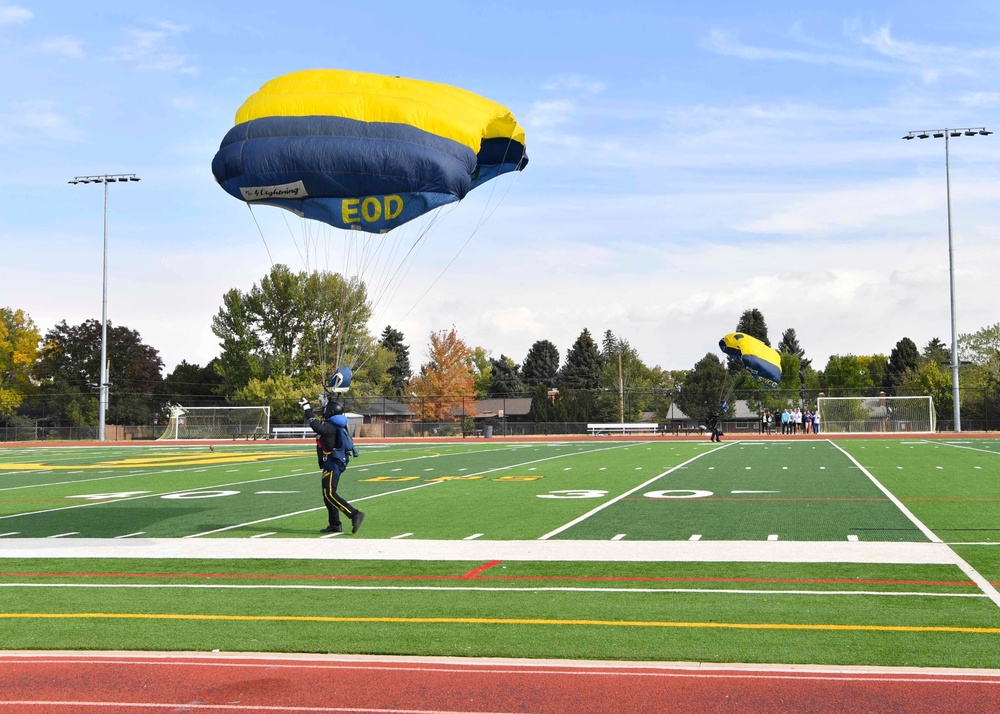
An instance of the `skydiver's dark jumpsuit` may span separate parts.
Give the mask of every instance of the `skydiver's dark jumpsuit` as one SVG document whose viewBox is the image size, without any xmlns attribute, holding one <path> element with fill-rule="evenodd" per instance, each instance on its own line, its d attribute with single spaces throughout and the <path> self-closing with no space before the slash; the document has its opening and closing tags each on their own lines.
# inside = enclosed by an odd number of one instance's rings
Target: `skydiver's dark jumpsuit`
<svg viewBox="0 0 1000 714">
<path fill-rule="evenodd" d="M 348 449 L 341 434 L 342 428 L 326 420 L 315 417 L 310 409 L 304 413 L 309 425 L 317 435 L 317 454 L 319 466 L 322 471 L 321 485 L 324 503 L 327 508 L 330 527 L 341 528 L 340 512 L 346 515 L 352 520 L 359 511 L 337 493 L 340 476 L 346 468 L 351 455 L 357 457 L 357 451 L 353 449 L 353 443 Z"/>
<path fill-rule="evenodd" d="M 721 441 L 721 431 L 718 425 L 720 415 L 713 412 L 708 415 L 707 424 L 711 432 L 711 441 L 715 442 L 717 441 Z"/>
</svg>

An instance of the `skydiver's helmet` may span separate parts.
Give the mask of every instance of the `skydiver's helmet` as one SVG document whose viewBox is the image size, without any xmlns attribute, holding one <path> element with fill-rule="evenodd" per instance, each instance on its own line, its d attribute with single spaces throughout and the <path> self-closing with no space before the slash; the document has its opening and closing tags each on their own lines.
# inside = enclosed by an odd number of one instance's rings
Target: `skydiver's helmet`
<svg viewBox="0 0 1000 714">
<path fill-rule="evenodd" d="M 344 407 L 339 401 L 333 400 L 328 400 L 324 407 L 323 415 L 326 420 L 336 415 L 344 415 Z"/>
</svg>

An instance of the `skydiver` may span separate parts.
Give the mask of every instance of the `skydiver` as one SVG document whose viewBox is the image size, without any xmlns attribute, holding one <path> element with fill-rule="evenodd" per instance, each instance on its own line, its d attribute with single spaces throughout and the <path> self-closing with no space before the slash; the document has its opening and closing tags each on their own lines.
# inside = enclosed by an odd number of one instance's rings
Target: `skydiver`
<svg viewBox="0 0 1000 714">
<path fill-rule="evenodd" d="M 317 435 L 317 455 L 319 466 L 322 472 L 321 484 L 324 503 L 328 511 L 328 526 L 320 531 L 324 533 L 343 533 L 340 513 L 344 513 L 352 522 L 352 534 L 357 532 L 366 514 L 355 508 L 337 493 L 340 476 L 346 469 L 351 456 L 358 457 L 359 455 L 346 428 L 348 422 L 341 403 L 331 399 L 325 405 L 322 419 L 315 417 L 312 412 L 310 403 L 306 397 L 302 397 L 299 402 L 308 424 Z"/>
<path fill-rule="evenodd" d="M 721 431 L 719 427 L 719 423 L 720 415 L 714 411 L 709 413 L 706 421 L 711 433 L 710 441 L 717 442 L 721 441 Z"/>
</svg>

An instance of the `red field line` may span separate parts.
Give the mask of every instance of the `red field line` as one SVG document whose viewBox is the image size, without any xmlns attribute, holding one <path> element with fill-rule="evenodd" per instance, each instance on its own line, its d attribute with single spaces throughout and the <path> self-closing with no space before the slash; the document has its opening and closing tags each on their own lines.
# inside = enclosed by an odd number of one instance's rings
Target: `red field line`
<svg viewBox="0 0 1000 714">
<path fill-rule="evenodd" d="M 178 573 L 34 573 L 28 572 L 0 573 L 0 578 L 109 578 L 200 579 L 239 579 L 256 580 L 260 579 L 301 580 L 435 580 L 443 581 L 464 580 L 546 582 L 654 582 L 673 583 L 678 582 L 782 584 L 864 584 L 945 586 L 956 587 L 977 587 L 973 581 L 947 581 L 892 579 L 814 578 L 701 577 L 689 576 L 666 576 L 662 577 L 628 576 L 572 576 L 550 575 L 526 576 L 504 575 L 481 575 L 485 570 L 494 567 L 503 561 L 493 561 L 461 575 L 373 575 L 351 574 L 286 574 Z"/>
<path fill-rule="evenodd" d="M 360 712 L 392 714 L 557 713 L 591 714 L 670 711 L 735 713 L 783 711 L 836 712 L 993 712 L 1000 692 L 1000 671 L 845 670 L 684 664 L 543 662 L 495 660 L 372 658 L 158 655 L 60 655 L 38 654 L 0 656 L 0 709 L 9 714 L 34 714 L 38 712 L 123 712 L 167 709 L 198 712 Z"/>
<path fill-rule="evenodd" d="M 492 560 L 458 577 L 461 579 L 468 579 L 475 578 L 485 571 L 502 563 L 502 560 Z"/>
</svg>

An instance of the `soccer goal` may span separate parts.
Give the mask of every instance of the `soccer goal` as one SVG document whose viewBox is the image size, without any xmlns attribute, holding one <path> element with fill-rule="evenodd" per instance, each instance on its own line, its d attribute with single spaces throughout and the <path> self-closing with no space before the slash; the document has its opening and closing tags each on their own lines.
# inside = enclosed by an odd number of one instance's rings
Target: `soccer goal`
<svg viewBox="0 0 1000 714">
<path fill-rule="evenodd" d="M 270 406 L 196 407 L 187 407 L 176 405 L 171 407 L 170 420 L 167 428 L 159 438 L 163 440 L 218 439 L 232 438 L 265 439 L 269 437 L 270 417 Z"/>
<path fill-rule="evenodd" d="M 932 398 L 928 396 L 881 396 L 877 397 L 818 397 L 817 410 L 820 416 L 821 433 L 834 434 L 859 433 L 934 433 L 936 429 L 936 415 Z"/>
</svg>

